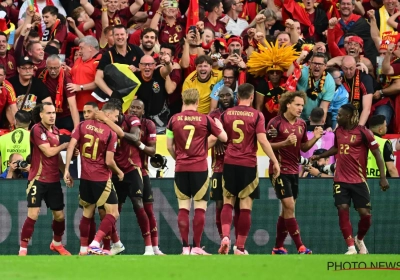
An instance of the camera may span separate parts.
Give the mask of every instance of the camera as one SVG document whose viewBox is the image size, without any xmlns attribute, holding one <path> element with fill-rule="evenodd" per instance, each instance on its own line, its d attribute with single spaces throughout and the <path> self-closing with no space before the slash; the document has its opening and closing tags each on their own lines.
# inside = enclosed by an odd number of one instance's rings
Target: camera
<svg viewBox="0 0 400 280">
<path fill-rule="evenodd" d="M 164 171 L 164 170 L 168 169 L 167 166 L 167 159 L 166 157 L 159 154 L 155 154 L 154 156 L 150 158 L 150 163 L 152 167 L 157 169 L 156 178 L 160 178 L 163 177 Z"/>
<path fill-rule="evenodd" d="M 301 156 L 299 162 L 300 165 L 308 165 L 310 163 L 309 159 L 306 158 Z"/>
<path fill-rule="evenodd" d="M 16 164 L 18 169 L 20 169 L 23 168 L 21 169 L 27 168 L 29 164 L 28 163 L 27 161 L 19 160 L 15 162 Z"/>
</svg>

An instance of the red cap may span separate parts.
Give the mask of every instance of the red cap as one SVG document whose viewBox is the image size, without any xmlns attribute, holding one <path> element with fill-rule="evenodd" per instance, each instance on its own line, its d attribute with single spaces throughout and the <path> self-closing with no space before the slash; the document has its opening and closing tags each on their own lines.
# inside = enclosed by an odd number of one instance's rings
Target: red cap
<svg viewBox="0 0 400 280">
<path fill-rule="evenodd" d="M 364 43 L 362 38 L 358 36 L 352 36 L 350 37 L 348 42 L 351 43 L 349 42 L 354 42 L 360 44 L 361 48 L 363 48 L 363 45 Z"/>
<path fill-rule="evenodd" d="M 243 40 L 239 37 L 234 36 L 230 38 L 229 38 L 227 43 L 228 47 L 232 42 L 238 42 L 242 47 L 243 45 Z"/>
</svg>

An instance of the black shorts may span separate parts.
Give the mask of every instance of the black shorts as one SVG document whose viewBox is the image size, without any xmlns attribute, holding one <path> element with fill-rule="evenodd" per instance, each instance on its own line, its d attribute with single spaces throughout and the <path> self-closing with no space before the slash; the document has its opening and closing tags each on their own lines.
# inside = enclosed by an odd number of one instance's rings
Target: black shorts
<svg viewBox="0 0 400 280">
<path fill-rule="evenodd" d="M 48 183 L 41 182 L 36 180 L 31 180 L 33 181 L 28 181 L 27 190 L 26 189 L 27 196 L 28 208 L 41 207 L 42 200 L 44 200 L 46 204 L 47 208 L 53 211 L 60 211 L 64 209 L 64 198 L 62 188 L 60 182 Z"/>
<path fill-rule="evenodd" d="M 174 185 L 175 193 L 178 199 L 189 199 L 193 197 L 194 202 L 195 201 L 203 200 L 208 201 L 209 199 L 209 180 L 208 171 L 204 171 L 200 172 L 175 172 L 175 181 Z"/>
<path fill-rule="evenodd" d="M 230 197 L 234 196 L 242 199 L 248 197 L 255 199 L 260 199 L 259 180 L 257 167 L 250 167 L 235 165 L 228 164 L 224 164 L 223 177 L 222 183 L 223 195 L 225 197 Z"/>
<path fill-rule="evenodd" d="M 118 176 L 113 176 L 112 179 L 118 198 L 118 203 L 125 203 L 127 196 L 131 199 L 135 197 L 143 198 L 143 183 L 140 169 L 135 169 L 125 174 L 123 181 L 119 181 Z"/>
<path fill-rule="evenodd" d="M 298 196 L 299 188 L 299 175 L 297 174 L 280 174 L 280 175 L 275 181 L 271 174 L 270 180 L 275 191 L 277 198 L 280 199 L 291 197 L 292 197 L 296 200 Z"/>
<path fill-rule="evenodd" d="M 367 208 L 371 209 L 370 192 L 368 185 L 365 183 L 350 184 L 348 183 L 334 182 L 333 187 L 333 194 L 335 202 L 335 206 L 344 204 L 351 205 L 351 200 L 353 200 L 354 206 L 355 209 L 362 208 Z"/>
<path fill-rule="evenodd" d="M 145 203 L 149 203 L 154 202 L 153 193 L 150 179 L 148 175 L 142 177 L 143 179 L 143 202 Z"/>
<path fill-rule="evenodd" d="M 80 196 L 80 203 L 83 207 L 88 206 L 94 204 L 97 206 L 102 206 L 107 203 L 108 204 L 117 204 L 118 202 L 117 196 L 113 185 L 110 179 L 107 181 L 98 182 L 81 179 L 79 188 Z"/>
<path fill-rule="evenodd" d="M 210 199 L 215 201 L 219 201 L 223 200 L 222 180 L 223 173 L 221 172 L 214 172 L 211 178 L 211 184 Z"/>
<path fill-rule="evenodd" d="M 81 199 L 80 200 L 80 195 L 78 195 L 78 207 L 82 209 L 83 209 L 83 204 L 81 203 L 83 203 Z M 104 205 L 102 206 L 98 206 L 98 209 L 105 210 Z"/>
</svg>

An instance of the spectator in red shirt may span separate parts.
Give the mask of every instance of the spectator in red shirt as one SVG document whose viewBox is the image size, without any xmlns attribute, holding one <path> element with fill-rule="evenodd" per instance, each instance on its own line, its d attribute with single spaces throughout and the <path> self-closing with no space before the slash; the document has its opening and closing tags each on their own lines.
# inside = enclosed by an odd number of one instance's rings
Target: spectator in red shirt
<svg viewBox="0 0 400 280">
<path fill-rule="evenodd" d="M 17 72 L 16 69 L 16 65 L 14 56 L 7 50 L 7 45 L 8 47 L 7 40 L 7 36 L 4 32 L 0 32 L 0 64 L 4 66 L 6 73 L 6 78 L 8 79 L 13 76 L 15 76 Z"/>
<path fill-rule="evenodd" d="M 30 57 L 33 62 L 35 66 L 35 72 L 37 69 L 44 68 L 46 64 L 45 58 L 45 54 L 44 49 L 40 42 L 32 42 L 27 45 L 28 56 Z"/>
<path fill-rule="evenodd" d="M 10 127 L 13 127 L 15 124 L 15 113 L 17 112 L 17 108 L 16 101 L 17 101 L 16 96 L 14 89 L 10 83 L 6 80 L 6 70 L 4 66 L 0 64 L 0 120 L 3 115 L 4 110 L 6 110 L 6 116 L 9 123 Z M 0 123 L 4 123 L 1 119 Z"/>
<path fill-rule="evenodd" d="M 208 16 L 204 20 L 204 28 L 210 28 L 214 30 L 215 32 L 215 36 L 218 38 L 222 38 L 227 31 L 226 30 L 226 22 L 221 21 L 220 19 L 224 11 L 222 2 L 219 0 L 215 0 L 217 1 L 210 1 L 206 7 L 205 8 L 207 12 L 208 10 Z"/>
<path fill-rule="evenodd" d="M 67 28 L 65 22 L 65 17 L 59 17 L 58 7 L 53 6 L 46 6 L 42 11 L 42 15 L 44 23 L 46 28 L 41 39 L 42 42 L 47 42 L 52 40 L 56 40 L 61 43 L 63 43 L 67 36 Z M 42 45 L 46 45 L 46 43 L 42 43 Z"/>
</svg>

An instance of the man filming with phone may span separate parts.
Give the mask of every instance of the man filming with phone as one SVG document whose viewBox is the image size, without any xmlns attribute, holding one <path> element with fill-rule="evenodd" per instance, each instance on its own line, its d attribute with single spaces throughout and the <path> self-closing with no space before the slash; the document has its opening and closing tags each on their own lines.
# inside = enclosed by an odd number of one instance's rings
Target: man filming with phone
<svg viewBox="0 0 400 280">
<path fill-rule="evenodd" d="M 235 66 L 239 68 L 239 70 L 245 70 L 247 67 L 246 62 L 247 64 L 247 57 L 245 52 L 243 52 L 243 42 L 241 38 L 237 36 L 232 36 L 227 40 L 229 54 L 228 56 L 223 62 L 224 65 L 220 65 L 218 66 L 223 67 L 226 65 L 230 65 Z"/>
</svg>

